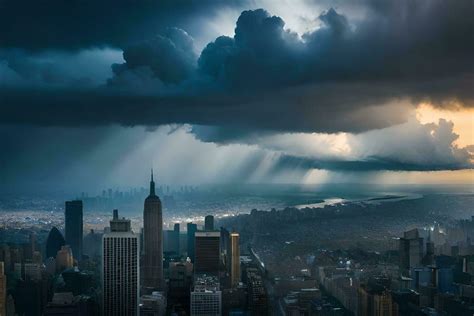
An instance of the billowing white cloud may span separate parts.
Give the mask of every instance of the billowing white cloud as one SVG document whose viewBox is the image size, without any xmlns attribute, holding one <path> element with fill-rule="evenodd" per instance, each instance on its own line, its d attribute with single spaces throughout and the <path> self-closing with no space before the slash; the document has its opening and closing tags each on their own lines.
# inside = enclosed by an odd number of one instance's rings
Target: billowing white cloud
<svg viewBox="0 0 474 316">
<path fill-rule="evenodd" d="M 461 169 L 473 167 L 474 153 L 471 146 L 460 147 L 454 143 L 459 136 L 453 132 L 454 124 L 441 118 L 438 123 L 421 124 L 413 115 L 406 123 L 395 125 L 387 128 L 379 129 L 357 134 L 347 133 L 326 134 L 322 133 L 290 133 L 251 135 L 237 141 L 256 145 L 263 149 L 274 151 L 286 157 L 295 163 L 301 158 L 305 163 L 305 168 L 364 170 L 420 170 Z M 202 130 L 194 128 L 192 132 L 197 132 L 198 137 L 202 135 Z"/>
</svg>

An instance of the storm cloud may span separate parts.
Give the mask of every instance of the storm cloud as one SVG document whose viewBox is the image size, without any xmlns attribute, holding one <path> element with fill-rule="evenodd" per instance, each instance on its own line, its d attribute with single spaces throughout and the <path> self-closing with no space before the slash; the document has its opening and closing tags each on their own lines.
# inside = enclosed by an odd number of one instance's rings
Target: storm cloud
<svg viewBox="0 0 474 316">
<path fill-rule="evenodd" d="M 365 126 L 354 118 L 354 114 L 372 106 L 381 105 L 407 98 L 414 104 L 421 100 L 429 100 L 440 107 L 456 100 L 465 106 L 472 106 L 473 63 L 472 6 L 471 1 L 425 1 L 417 2 L 403 1 L 398 5 L 372 5 L 367 18 L 353 23 L 332 8 L 319 15 L 320 27 L 306 34 L 297 34 L 284 27 L 284 21 L 262 9 L 243 12 L 237 21 L 234 37 L 220 37 L 205 47 L 199 57 L 194 52 L 192 36 L 179 28 L 167 28 L 159 35 L 123 47 L 124 63 L 111 66 L 114 73 L 107 84 L 93 89 L 76 91 L 75 85 L 43 93 L 36 105 L 21 89 L 5 88 L 1 90 L 3 122 L 23 120 L 27 124 L 35 124 L 39 111 L 49 110 L 48 103 L 57 113 L 54 119 L 43 124 L 57 125 L 56 117 L 65 116 L 85 99 L 95 109 L 87 115 L 89 122 L 84 122 L 79 115 L 76 125 L 108 122 L 123 124 L 154 124 L 149 118 L 150 111 L 158 116 L 170 112 L 169 120 L 161 119 L 155 123 L 210 123 L 217 126 L 227 124 L 237 127 L 289 131 L 356 132 L 389 126 L 407 120 L 404 116 L 378 117 L 372 123 L 369 117 Z M 57 99 L 67 99 L 69 106 L 63 108 L 55 105 Z M 129 109 L 136 113 L 145 112 L 142 119 L 135 117 L 131 122 Z M 2 68 L 14 69 L 11 60 L 7 59 Z M 199 118 L 193 119 L 196 111 L 209 120 Z M 329 120 L 336 122 L 332 128 L 323 123 Z M 127 103 L 117 101 L 118 96 L 127 98 Z M 260 123 L 266 118 L 274 123 Z M 8 79 L 2 69 L 2 77 Z M 285 121 L 277 117 L 289 117 Z M 25 111 L 32 114 L 24 116 Z"/>
<path fill-rule="evenodd" d="M 194 27 L 193 19 L 210 17 L 222 8 L 239 6 L 246 1 L 219 1 L 204 0 L 200 1 L 184 0 L 137 1 L 117 0 L 106 0 L 100 1 L 90 0 L 70 1 L 54 0 L 42 1 L 20 0 L 2 0 L 0 4 L 0 45 L 5 48 L 18 48 L 30 51 L 52 50 L 66 50 L 70 51 L 98 47 L 123 47 L 136 41 L 149 39 L 168 27 L 173 26 L 190 29 Z"/>
<path fill-rule="evenodd" d="M 420 171 L 468 169 L 473 168 L 474 152 L 474 146 L 459 147 L 455 142 L 459 136 L 453 131 L 454 123 L 442 119 L 435 123 L 422 124 L 413 116 L 405 123 L 357 134 L 345 133 L 330 134 L 312 133 L 283 133 L 277 134 L 265 133 L 251 134 L 244 131 L 222 130 L 206 126 L 193 126 L 190 130 L 199 140 L 214 142 L 218 139 L 225 139 L 224 143 L 244 143 L 280 154 L 278 162 L 274 167 L 284 169 L 285 167 L 298 168 L 304 170 L 313 169 L 365 171 L 374 170 L 390 170 L 399 171 L 403 170 Z M 218 135 L 214 133 L 225 133 Z"/>
<path fill-rule="evenodd" d="M 474 36 L 473 5 L 471 0 L 447 1 L 361 1 L 357 4 L 365 9 L 362 17 L 354 19 L 330 7 L 316 15 L 313 28 L 305 33 L 298 33 L 285 25 L 285 20 L 262 9 L 244 10 L 236 20 L 234 36 L 219 36 L 199 50 L 195 42 L 200 30 L 194 27 L 197 20 L 209 18 L 224 7 L 241 8 L 246 2 L 182 1 L 142 2 L 138 4 L 84 1 L 71 4 L 52 0 L 49 6 L 27 1 L 3 1 L 0 18 L 0 124 L 79 127 L 113 125 L 154 127 L 169 124 L 192 124 L 190 131 L 199 140 L 221 144 L 255 144 L 266 150 L 274 150 L 265 142 L 275 135 L 302 133 L 353 133 L 354 150 L 364 151 L 348 158 L 301 155 L 292 151 L 281 151 L 281 161 L 296 162 L 314 168 L 334 169 L 401 170 L 429 170 L 471 168 L 469 148 L 456 148 L 449 123 L 441 122 L 434 127 L 411 123 L 414 109 L 422 101 L 441 107 L 474 107 Z M 399 126 L 410 127 L 420 142 L 411 146 L 374 148 L 368 145 L 373 142 L 382 143 L 405 130 Z M 77 61 L 90 52 L 102 57 L 89 64 Z M 420 157 L 411 154 L 420 143 Z M 441 136 L 433 141 L 431 133 Z"/>
</svg>

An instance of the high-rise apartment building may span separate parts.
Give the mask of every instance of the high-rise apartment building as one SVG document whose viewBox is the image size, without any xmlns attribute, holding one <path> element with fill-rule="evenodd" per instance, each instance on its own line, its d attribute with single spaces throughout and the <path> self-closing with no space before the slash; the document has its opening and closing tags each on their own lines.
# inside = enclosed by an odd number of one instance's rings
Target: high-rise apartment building
<svg viewBox="0 0 474 316">
<path fill-rule="evenodd" d="M 110 222 L 110 232 L 103 235 L 103 254 L 102 275 L 103 297 L 103 316 L 116 316 L 139 315 L 139 241 L 138 236 L 131 231 L 131 226 L 130 221 L 123 218 L 119 219 L 117 210 L 114 210 L 113 218 Z"/>
</svg>

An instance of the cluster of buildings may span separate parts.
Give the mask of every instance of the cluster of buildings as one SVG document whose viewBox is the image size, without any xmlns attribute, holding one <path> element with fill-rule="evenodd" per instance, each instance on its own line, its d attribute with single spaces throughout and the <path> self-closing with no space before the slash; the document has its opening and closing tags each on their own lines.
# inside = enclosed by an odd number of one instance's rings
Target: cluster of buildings
<svg viewBox="0 0 474 316">
<path fill-rule="evenodd" d="M 383 261 L 369 263 L 362 260 L 358 262 L 352 261 L 347 258 L 339 258 L 329 265 L 315 265 L 315 277 L 321 288 L 327 293 L 338 300 L 344 308 L 341 315 L 347 312 L 357 315 L 382 315 L 387 316 L 410 315 L 472 315 L 474 311 L 474 250 L 470 245 L 470 239 L 474 232 L 474 218 L 461 221 L 457 225 L 445 230 L 436 227 L 426 230 L 414 229 L 404 232 L 403 236 L 398 239 L 398 250 L 389 252 Z M 455 232 L 456 237 L 450 236 L 449 231 Z M 391 259 L 390 254 L 394 255 Z"/>
<path fill-rule="evenodd" d="M 133 232 L 130 220 L 119 216 L 118 210 L 114 210 L 108 227 L 102 232 L 93 232 L 83 235 L 83 205 L 81 200 L 69 201 L 65 203 L 65 234 L 55 227 L 50 230 L 46 242 L 40 246 L 34 233 L 30 234 L 29 242 L 18 245 L 2 245 L 0 253 L 0 315 L 172 315 L 264 315 L 268 313 L 266 291 L 263 285 L 262 271 L 255 268 L 254 260 L 248 256 L 240 256 L 240 234 L 223 228 L 215 229 L 213 215 L 206 216 L 204 226 L 199 229 L 195 223 L 187 223 L 187 232 L 181 233 L 179 224 L 175 224 L 172 230 L 163 230 L 162 205 L 156 191 L 152 173 L 149 194 L 144 201 L 143 227 L 140 232 Z"/>
</svg>

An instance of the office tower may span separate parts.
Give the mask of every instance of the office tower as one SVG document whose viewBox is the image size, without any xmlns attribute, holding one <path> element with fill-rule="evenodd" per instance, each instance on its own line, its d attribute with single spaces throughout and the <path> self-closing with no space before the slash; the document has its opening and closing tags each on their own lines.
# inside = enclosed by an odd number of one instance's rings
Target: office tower
<svg viewBox="0 0 474 316">
<path fill-rule="evenodd" d="M 7 299 L 6 293 L 7 295 L 6 289 L 7 291 L 6 282 L 6 278 L 4 266 L 4 262 L 0 262 L 0 315 L 6 315 L 6 297 Z"/>
<path fill-rule="evenodd" d="M 179 257 L 180 253 L 180 225 L 179 223 L 175 223 L 174 226 L 174 240 L 173 242 L 174 250 Z"/>
<path fill-rule="evenodd" d="M 207 231 L 203 232 L 201 231 L 195 233 L 195 260 L 194 267 L 196 273 L 204 273 L 217 275 L 219 271 L 220 255 L 220 232 L 216 231 Z"/>
<path fill-rule="evenodd" d="M 419 234 L 417 229 L 413 229 L 404 233 L 404 237 L 399 240 L 400 263 L 400 267 L 403 274 L 407 275 L 408 271 L 413 268 L 420 266 L 423 258 L 423 238 L 419 238 Z"/>
<path fill-rule="evenodd" d="M 195 234 L 197 230 L 197 225 L 192 223 L 187 223 L 187 250 L 188 256 L 194 264 L 195 260 Z"/>
<path fill-rule="evenodd" d="M 138 302 L 139 294 L 139 243 L 138 236 L 131 231 L 131 227 L 130 220 L 123 219 L 119 219 L 117 210 L 114 209 L 113 218 L 110 222 L 110 232 L 103 235 L 103 257 L 102 270 L 103 316 L 128 315 L 138 315 L 139 311 L 139 306 Z"/>
<path fill-rule="evenodd" d="M 46 256 L 47 258 L 51 257 L 55 258 L 57 253 L 61 248 L 63 246 L 66 244 L 64 239 L 62 235 L 59 230 L 55 227 L 54 228 L 53 226 L 48 235 L 46 243 Z"/>
<path fill-rule="evenodd" d="M 74 260 L 72 251 L 69 245 L 66 245 L 61 247 L 56 256 L 56 270 L 57 272 L 61 272 L 65 270 L 73 267 Z"/>
<path fill-rule="evenodd" d="M 191 307 L 190 311 L 192 316 L 197 316 L 204 315 L 202 316 L 222 315 L 222 294 L 220 290 L 220 286 L 218 280 L 216 276 L 198 275 L 195 280 L 194 284 L 194 288 L 191 294 Z"/>
<path fill-rule="evenodd" d="M 81 200 L 76 200 L 72 201 L 66 201 L 65 206 L 65 237 L 66 243 L 72 248 L 73 257 L 78 260 L 82 260 L 83 246 L 83 204 Z"/>
<path fill-rule="evenodd" d="M 210 215 L 207 215 L 205 218 L 205 225 L 204 230 L 209 231 L 213 231 L 214 229 L 214 216 Z"/>
<path fill-rule="evenodd" d="M 176 223 L 173 230 L 165 230 L 164 233 L 164 252 L 174 253 L 177 257 L 180 253 L 180 239 L 179 223 Z"/>
<path fill-rule="evenodd" d="M 140 316 L 164 316 L 166 311 L 166 299 L 161 292 L 154 291 L 149 295 L 142 295 L 140 299 Z"/>
<path fill-rule="evenodd" d="M 231 262 L 230 266 L 231 286 L 234 287 L 238 286 L 238 285 L 240 281 L 240 253 L 239 238 L 239 234 L 234 232 L 230 234 L 230 239 L 231 251 L 230 256 Z"/>
<path fill-rule="evenodd" d="M 149 196 L 145 199 L 143 220 L 144 248 L 144 252 L 142 270 L 143 281 L 142 286 L 148 289 L 162 289 L 164 285 L 163 272 L 163 234 L 162 207 L 160 199 L 155 193 L 155 183 L 153 179 L 153 169 L 151 173 L 150 189 Z"/>
</svg>

